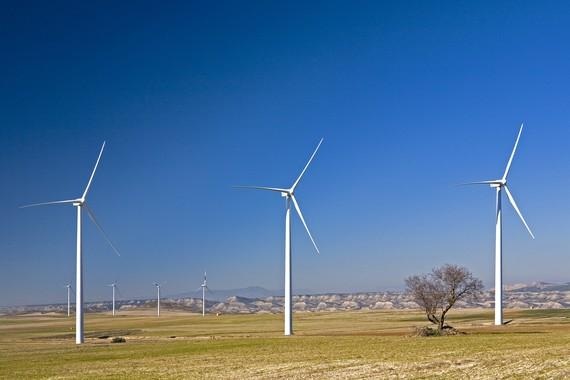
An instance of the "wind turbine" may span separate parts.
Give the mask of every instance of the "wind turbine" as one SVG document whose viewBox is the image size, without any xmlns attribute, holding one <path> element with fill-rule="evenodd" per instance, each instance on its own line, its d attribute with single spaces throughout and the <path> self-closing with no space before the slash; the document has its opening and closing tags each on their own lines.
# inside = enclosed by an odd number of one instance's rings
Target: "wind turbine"
<svg viewBox="0 0 570 380">
<path fill-rule="evenodd" d="M 511 166 L 519 141 L 523 128 L 523 124 L 521 124 L 519 132 L 502 178 L 493 180 L 474 182 L 467 184 L 485 184 L 496 190 L 496 231 L 495 254 L 495 316 L 494 325 L 503 325 L 503 314 L 502 303 L 503 299 L 502 268 L 502 190 L 504 189 L 510 203 L 516 212 L 532 238 L 535 238 L 530 228 L 526 222 L 516 203 L 514 198 L 507 185 L 507 179 Z"/>
<path fill-rule="evenodd" d="M 65 286 L 67 289 L 67 315 L 69 318 L 70 314 L 70 298 L 71 284 L 69 283 Z"/>
<path fill-rule="evenodd" d="M 202 291 L 202 315 L 205 316 L 205 291 L 208 290 L 208 291 L 210 290 L 207 286 L 207 276 L 205 271 L 204 273 L 204 280 L 200 287 L 201 287 Z"/>
<path fill-rule="evenodd" d="M 82 344 L 84 341 L 84 323 L 83 300 L 83 271 L 82 248 L 82 211 L 84 207 L 87 212 L 88 216 L 100 231 L 105 239 L 118 256 L 121 256 L 103 229 L 97 221 L 92 209 L 86 204 L 86 199 L 105 146 L 105 142 L 103 142 L 97 160 L 86 187 L 80 198 L 32 204 L 19 207 L 21 208 L 58 204 L 71 204 L 77 208 L 76 267 L 76 344 Z"/>
<path fill-rule="evenodd" d="M 162 285 L 156 282 L 153 283 L 153 284 L 157 289 L 157 317 L 160 317 L 160 288 Z"/>
<path fill-rule="evenodd" d="M 112 287 L 112 315 L 115 316 L 115 292 L 117 285 L 117 283 L 115 282 L 112 283 L 107 286 Z"/>
<path fill-rule="evenodd" d="M 291 263 L 291 203 L 293 203 L 296 211 L 310 238 L 317 253 L 320 253 L 318 248 L 308 228 L 294 194 L 300 181 L 316 154 L 323 141 L 322 137 L 316 148 L 300 174 L 291 187 L 287 189 L 283 188 L 252 186 L 235 186 L 239 188 L 245 188 L 278 192 L 284 197 L 286 202 L 285 225 L 285 284 L 284 289 L 285 293 L 284 298 L 284 335 L 288 336 L 293 334 L 292 317 L 292 286 Z"/>
</svg>

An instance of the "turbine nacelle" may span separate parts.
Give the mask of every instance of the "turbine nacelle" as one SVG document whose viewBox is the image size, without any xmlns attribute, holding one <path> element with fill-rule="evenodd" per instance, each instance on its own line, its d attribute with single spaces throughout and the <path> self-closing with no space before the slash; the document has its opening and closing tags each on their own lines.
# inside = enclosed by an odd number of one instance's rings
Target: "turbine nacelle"
<svg viewBox="0 0 570 380">
<path fill-rule="evenodd" d="M 506 186 L 507 183 L 506 179 L 500 179 L 502 180 L 489 181 L 489 186 L 492 188 L 499 188 L 505 186 Z"/>
</svg>

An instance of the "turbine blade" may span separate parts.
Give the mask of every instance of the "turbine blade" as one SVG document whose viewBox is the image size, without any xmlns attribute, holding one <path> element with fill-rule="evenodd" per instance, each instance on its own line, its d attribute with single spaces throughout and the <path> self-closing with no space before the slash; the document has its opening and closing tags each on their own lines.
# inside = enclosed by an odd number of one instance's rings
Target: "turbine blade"
<svg viewBox="0 0 570 380">
<path fill-rule="evenodd" d="M 271 187 L 251 186 L 231 186 L 234 188 L 250 189 L 263 190 L 273 191 L 283 193 L 283 192 L 287 193 L 290 191 L 287 189 L 277 188 Z"/>
<path fill-rule="evenodd" d="M 86 203 L 82 204 L 85 206 L 88 215 L 92 221 L 97 227 L 100 231 L 107 242 L 115 252 L 119 257 L 121 255 L 110 239 L 106 233 L 98 222 L 93 212 L 90 208 Z"/>
<path fill-rule="evenodd" d="M 102 155 L 103 151 L 105 147 L 106 142 L 104 141 L 100 150 L 99 156 L 98 157 L 94 168 L 92 172 L 89 180 L 84 192 L 82 196 L 82 199 L 85 199 L 89 190 L 90 187 L 96 171 Z"/>
<path fill-rule="evenodd" d="M 524 123 L 522 123 L 520 127 L 518 135 L 512 152 L 508 162 L 503 176 L 503 180 L 505 180 L 507 177 L 516 151 L 519 141 L 523 128 Z"/>
<path fill-rule="evenodd" d="M 59 201 L 55 201 L 38 203 L 19 206 L 19 208 L 25 208 L 39 206 L 47 205 L 58 204 L 73 203 L 79 201 L 77 200 L 63 200 Z"/>
<path fill-rule="evenodd" d="M 320 252 L 311 234 L 302 214 L 299 206 L 294 195 L 291 195 L 291 198 L 298 214 L 308 234 L 318 254 Z"/>
<path fill-rule="evenodd" d="M 516 203 L 510 191 L 506 185 L 505 187 L 505 191 L 509 200 L 511 204 L 515 210 L 526 228 L 533 239 L 535 239 L 535 237 L 532 232 L 525 220 Z"/>
<path fill-rule="evenodd" d="M 498 181 L 494 180 L 490 180 L 488 181 L 480 181 L 464 183 L 459 184 L 456 186 L 478 185 L 479 184 L 489 184 L 498 183 Z"/>
<path fill-rule="evenodd" d="M 299 176 L 291 188 L 291 193 L 293 193 L 298 185 L 300 181 L 307 169 L 311 162 L 315 156 L 324 139 L 325 138 L 321 138 L 316 148 Z"/>
</svg>

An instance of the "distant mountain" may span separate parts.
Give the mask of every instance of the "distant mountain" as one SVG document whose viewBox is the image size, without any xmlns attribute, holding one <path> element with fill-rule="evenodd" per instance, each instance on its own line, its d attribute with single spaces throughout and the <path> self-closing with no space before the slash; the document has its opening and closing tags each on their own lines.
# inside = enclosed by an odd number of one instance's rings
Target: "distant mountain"
<svg viewBox="0 0 570 380">
<path fill-rule="evenodd" d="M 543 282 L 534 282 L 534 283 L 513 289 L 510 291 L 517 292 L 534 292 L 555 291 L 570 291 L 570 282 L 559 284 Z"/>
<path fill-rule="evenodd" d="M 205 294 L 208 300 L 222 301 L 227 299 L 227 298 L 236 296 L 251 299 L 260 299 L 275 296 L 283 296 L 284 292 L 283 290 L 270 290 L 257 286 L 249 286 L 251 287 L 223 290 L 217 290 L 213 289 Z M 197 290 L 192 292 L 185 292 L 166 296 L 169 298 L 202 298 L 202 290 Z M 312 294 L 311 290 L 303 289 L 294 290 L 294 294 Z"/>
</svg>

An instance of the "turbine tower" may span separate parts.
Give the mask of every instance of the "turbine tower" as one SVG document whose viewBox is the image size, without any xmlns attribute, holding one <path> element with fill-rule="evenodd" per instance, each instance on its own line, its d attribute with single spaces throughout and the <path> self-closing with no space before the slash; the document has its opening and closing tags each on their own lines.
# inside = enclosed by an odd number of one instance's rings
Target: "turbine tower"
<svg viewBox="0 0 570 380">
<path fill-rule="evenodd" d="M 157 288 L 157 317 L 160 317 L 160 290 L 161 284 L 160 284 L 156 282 L 152 284 Z"/>
<path fill-rule="evenodd" d="M 86 187 L 80 198 L 32 204 L 19 207 L 24 208 L 37 206 L 57 204 L 71 204 L 77 208 L 76 260 L 76 344 L 82 344 L 84 341 L 84 323 L 83 300 L 83 271 L 82 248 L 82 211 L 84 207 L 89 217 L 100 231 L 105 239 L 118 256 L 121 256 L 101 226 L 97 221 L 92 209 L 87 204 L 86 199 L 105 146 L 105 142 L 103 142 L 97 160 Z"/>
<path fill-rule="evenodd" d="M 69 282 L 66 286 L 67 290 L 67 315 L 69 318 L 70 314 L 70 295 L 71 285 Z"/>
<path fill-rule="evenodd" d="M 519 132 L 502 178 L 493 180 L 474 182 L 467 184 L 483 184 L 488 185 L 496 190 L 496 231 L 495 254 L 495 316 L 494 325 L 503 325 L 503 307 L 502 309 L 503 295 L 502 264 L 502 190 L 504 190 L 510 203 L 516 212 L 532 238 L 535 238 L 530 228 L 526 222 L 516 203 L 514 198 L 507 185 L 507 179 L 511 166 L 519 141 L 523 128 L 523 124 L 521 124 Z"/>
<path fill-rule="evenodd" d="M 117 285 L 117 283 L 115 282 L 112 283 L 107 286 L 112 287 L 112 315 L 115 316 L 115 292 Z"/>
<path fill-rule="evenodd" d="M 300 174 L 291 187 L 287 189 L 283 188 L 252 186 L 237 186 L 235 187 L 278 192 L 285 198 L 286 207 L 285 218 L 285 283 L 284 289 L 285 293 L 284 298 L 284 335 L 288 336 L 293 334 L 292 315 L 292 294 L 291 241 L 291 203 L 292 203 L 317 253 L 320 253 L 318 248 L 308 228 L 294 194 L 300 181 L 316 154 L 323 141 L 322 137 L 316 148 Z"/>
<path fill-rule="evenodd" d="M 209 292 L 209 288 L 207 286 L 207 276 L 205 271 L 204 273 L 204 280 L 200 287 L 201 287 L 202 291 L 202 316 L 205 316 L 205 291 L 208 290 Z"/>
</svg>

